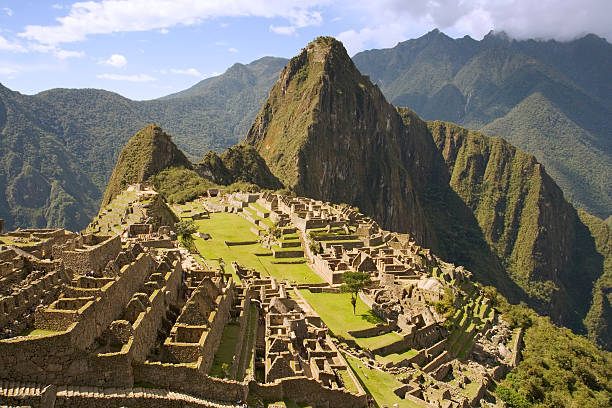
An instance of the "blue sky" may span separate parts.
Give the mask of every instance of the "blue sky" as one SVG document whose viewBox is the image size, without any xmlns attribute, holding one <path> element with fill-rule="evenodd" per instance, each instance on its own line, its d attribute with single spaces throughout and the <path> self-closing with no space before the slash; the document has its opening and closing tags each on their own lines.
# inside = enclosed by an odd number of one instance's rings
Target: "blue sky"
<svg viewBox="0 0 612 408">
<path fill-rule="evenodd" d="M 453 37 L 468 35 L 479 39 L 490 30 L 505 31 L 515 38 L 569 39 L 591 32 L 611 40 L 612 33 L 612 0 L 458 0 L 381 0 L 377 1 L 319 0 L 103 0 L 80 2 L 53 0 L 0 0 L 0 82 L 11 89 L 30 94 L 55 87 L 108 89 L 133 99 L 151 99 L 184 89 L 207 77 L 218 75 L 236 62 L 247 63 L 266 55 L 291 58 L 310 41 L 320 35 L 332 35 L 342 40 L 351 55 L 364 49 L 390 47 L 404 40 L 418 37 L 436 27 Z"/>
</svg>

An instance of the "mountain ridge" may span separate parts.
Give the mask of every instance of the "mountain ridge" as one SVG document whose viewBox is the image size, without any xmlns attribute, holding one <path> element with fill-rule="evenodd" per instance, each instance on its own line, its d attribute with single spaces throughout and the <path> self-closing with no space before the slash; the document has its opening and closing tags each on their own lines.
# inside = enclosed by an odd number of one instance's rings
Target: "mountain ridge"
<svg viewBox="0 0 612 408">
<path fill-rule="evenodd" d="M 568 42 L 509 39 L 508 35 L 489 33 L 480 42 L 468 37 L 452 39 L 437 29 L 419 38 L 402 42 L 389 49 L 363 51 L 352 57 L 360 70 L 369 75 L 394 105 L 408 106 L 427 120 L 444 120 L 482 131 L 489 136 L 501 136 L 522 149 L 536 154 L 573 203 L 603 218 L 608 217 L 612 208 L 612 184 L 602 177 L 592 177 L 593 172 L 602 175 L 612 172 L 611 142 L 612 126 L 612 74 L 604 68 L 612 63 L 612 44 L 594 34 Z M 560 119 L 549 129 L 542 127 L 537 118 L 542 115 L 537 108 L 527 102 L 534 94 L 543 97 L 551 116 Z M 570 145 L 559 144 L 554 134 L 571 132 L 578 129 Z M 509 131 L 507 124 L 517 122 L 517 114 L 522 122 L 531 123 L 519 130 Z M 551 152 L 553 147 L 566 158 L 561 163 Z"/>
</svg>

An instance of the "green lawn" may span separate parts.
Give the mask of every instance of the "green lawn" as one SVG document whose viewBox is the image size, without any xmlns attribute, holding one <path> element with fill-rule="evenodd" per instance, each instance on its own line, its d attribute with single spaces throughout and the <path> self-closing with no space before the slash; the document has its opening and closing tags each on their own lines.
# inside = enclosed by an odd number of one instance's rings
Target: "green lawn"
<svg viewBox="0 0 612 408">
<path fill-rule="evenodd" d="M 227 365 L 227 369 L 231 368 L 236 347 L 239 338 L 240 328 L 239 324 L 227 324 L 224 328 L 217 352 L 215 354 L 209 374 L 214 377 L 222 378 L 226 377 L 223 366 Z"/>
<path fill-rule="evenodd" d="M 393 389 L 402 385 L 393 375 L 366 367 L 361 361 L 345 354 L 345 357 L 349 365 L 358 378 L 364 388 L 369 394 L 373 396 L 379 407 L 385 405 L 402 408 L 417 408 L 421 406 L 406 400 L 401 399 L 393 393 Z"/>
<path fill-rule="evenodd" d="M 348 391 L 356 395 L 359 391 L 357 386 L 354 381 L 349 372 L 349 370 L 338 370 L 338 373 L 340 377 L 341 377 L 345 387 Z"/>
<path fill-rule="evenodd" d="M 369 328 L 374 326 L 382 320 L 374 314 L 368 306 L 358 297 L 357 301 L 356 314 L 353 314 L 349 293 L 313 293 L 306 289 L 299 291 L 302 295 L 313 308 L 318 313 L 334 335 L 355 340 L 361 347 L 370 349 L 379 347 L 390 344 L 402 338 L 396 333 L 389 333 L 379 336 L 364 338 L 355 338 L 348 334 L 348 330 L 357 330 Z"/>
<path fill-rule="evenodd" d="M 42 329 L 32 329 L 34 330 L 27 331 L 27 330 L 20 334 L 20 336 L 36 336 L 45 335 L 56 334 L 60 332 L 58 331 Z"/>
<path fill-rule="evenodd" d="M 243 342 L 241 356 L 239 363 L 239 369 L 244 366 L 246 370 L 237 372 L 237 380 L 242 381 L 249 374 L 250 374 L 253 368 L 251 363 L 254 347 L 254 343 L 257 333 L 257 310 L 255 306 L 251 304 L 250 306 L 247 324 L 248 324 L 247 330 L 245 334 L 247 337 Z"/>
<path fill-rule="evenodd" d="M 313 408 L 311 405 L 296 403 L 290 400 L 283 400 L 285 401 L 269 402 L 265 403 L 266 408 L 278 406 L 285 408 Z"/>
<path fill-rule="evenodd" d="M 280 280 L 294 280 L 299 283 L 318 283 L 324 281 L 305 264 L 273 264 L 273 256 L 256 256 L 255 253 L 263 253 L 270 252 L 259 244 L 227 246 L 224 241 L 252 241 L 258 239 L 249 229 L 255 226 L 239 215 L 227 213 L 212 213 L 210 219 L 198 220 L 194 221 L 200 232 L 211 234 L 211 239 L 205 240 L 195 237 L 195 246 L 211 268 L 218 268 L 218 258 L 223 258 L 226 265 L 224 271 L 233 273 L 231 266 L 231 261 L 236 261 L 245 267 L 255 269 L 261 272 L 263 276 L 272 276 Z M 292 258 L 287 260 L 301 259 L 305 258 Z"/>
<path fill-rule="evenodd" d="M 383 356 L 375 355 L 376 359 L 381 362 L 385 364 L 389 362 L 396 363 L 408 358 L 415 356 L 419 351 L 412 349 L 407 350 L 401 353 L 393 353 Z"/>
</svg>

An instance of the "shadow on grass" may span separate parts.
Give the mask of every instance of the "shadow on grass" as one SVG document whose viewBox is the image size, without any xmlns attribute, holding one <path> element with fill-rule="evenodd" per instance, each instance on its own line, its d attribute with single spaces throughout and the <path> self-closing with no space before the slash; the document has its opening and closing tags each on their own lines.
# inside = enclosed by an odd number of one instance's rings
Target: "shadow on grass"
<svg viewBox="0 0 612 408">
<path fill-rule="evenodd" d="M 374 324 L 381 322 L 381 320 L 371 309 L 364 313 L 363 313 L 359 315 L 361 318 L 369 323 Z"/>
</svg>

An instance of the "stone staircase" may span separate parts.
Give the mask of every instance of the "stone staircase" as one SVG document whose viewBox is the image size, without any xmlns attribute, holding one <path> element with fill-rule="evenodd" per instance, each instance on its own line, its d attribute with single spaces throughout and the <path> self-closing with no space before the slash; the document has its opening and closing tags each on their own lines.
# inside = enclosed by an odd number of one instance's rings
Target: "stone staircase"
<svg viewBox="0 0 612 408">
<path fill-rule="evenodd" d="M 167 390 L 150 388 L 106 388 L 83 386 L 64 386 L 44 385 L 29 383 L 23 383 L 12 381 L 0 381 L 0 406 L 27 406 L 48 408 L 57 407 L 78 407 L 87 406 L 116 407 L 125 405 L 143 407 L 194 407 L 217 408 L 240 408 L 235 404 L 208 400 L 177 392 Z"/>
</svg>

